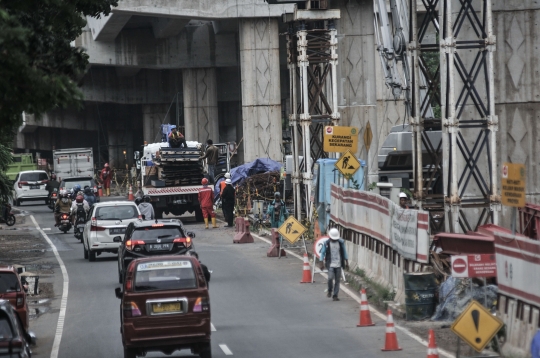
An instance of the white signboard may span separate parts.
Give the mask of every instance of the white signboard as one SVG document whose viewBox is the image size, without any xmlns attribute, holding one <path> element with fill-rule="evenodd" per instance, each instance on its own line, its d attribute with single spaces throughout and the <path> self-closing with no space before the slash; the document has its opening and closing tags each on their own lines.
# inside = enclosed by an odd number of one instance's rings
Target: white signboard
<svg viewBox="0 0 540 358">
<path fill-rule="evenodd" d="M 417 256 L 417 237 L 418 230 L 417 217 L 418 211 L 413 209 L 403 209 L 396 206 L 392 218 L 392 245 L 393 249 L 398 251 L 405 259 L 416 260 Z"/>
</svg>

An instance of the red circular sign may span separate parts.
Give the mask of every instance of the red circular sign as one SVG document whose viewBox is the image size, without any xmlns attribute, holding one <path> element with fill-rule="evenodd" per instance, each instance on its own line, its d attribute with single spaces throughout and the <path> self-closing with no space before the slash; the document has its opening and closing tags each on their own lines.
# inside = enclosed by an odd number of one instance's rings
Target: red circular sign
<svg viewBox="0 0 540 358">
<path fill-rule="evenodd" d="M 467 264 L 465 260 L 461 258 L 458 258 L 454 260 L 453 265 L 453 269 L 456 273 L 460 274 L 465 272 L 467 268 Z"/>
</svg>

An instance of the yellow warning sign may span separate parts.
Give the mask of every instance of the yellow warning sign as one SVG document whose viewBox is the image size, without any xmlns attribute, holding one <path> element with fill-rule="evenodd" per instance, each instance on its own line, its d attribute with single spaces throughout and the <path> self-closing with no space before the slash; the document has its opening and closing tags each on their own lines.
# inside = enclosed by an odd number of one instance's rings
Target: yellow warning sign
<svg viewBox="0 0 540 358">
<path fill-rule="evenodd" d="M 361 165 L 357 158 L 349 151 L 342 155 L 340 159 L 335 163 L 335 167 L 346 177 L 351 177 L 359 169 Z"/>
<path fill-rule="evenodd" d="M 525 207 L 525 188 L 526 184 L 525 175 L 525 165 L 523 164 L 504 163 L 502 167 L 502 196 L 501 200 L 503 205 L 515 207 Z"/>
<path fill-rule="evenodd" d="M 278 231 L 284 238 L 292 244 L 296 242 L 307 229 L 293 216 L 289 216 L 285 221 L 280 227 Z"/>
<path fill-rule="evenodd" d="M 499 330 L 503 327 L 504 323 L 498 318 L 494 316 L 483 306 L 478 302 L 473 300 L 451 326 L 451 330 L 477 351 L 481 352 L 492 339 Z"/>
<path fill-rule="evenodd" d="M 324 131 L 323 150 L 327 152 L 338 152 L 342 153 L 348 150 L 355 152 L 357 151 L 358 143 L 358 135 L 359 133 L 358 128 L 354 127 L 334 126 L 325 126 Z"/>
</svg>

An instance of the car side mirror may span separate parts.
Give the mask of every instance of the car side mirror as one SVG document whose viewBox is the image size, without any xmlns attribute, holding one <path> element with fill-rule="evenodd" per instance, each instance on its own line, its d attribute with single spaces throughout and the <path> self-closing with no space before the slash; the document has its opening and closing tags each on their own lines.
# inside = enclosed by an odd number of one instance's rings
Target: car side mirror
<svg viewBox="0 0 540 358">
<path fill-rule="evenodd" d="M 185 234 L 188 234 L 186 235 L 192 238 L 195 238 L 196 236 L 194 232 L 189 231 Z"/>
<path fill-rule="evenodd" d="M 113 242 L 122 242 L 122 238 L 121 236 L 117 236 L 113 238 Z"/>
<path fill-rule="evenodd" d="M 116 287 L 118 288 L 115 288 L 115 294 L 118 299 L 122 299 L 123 295 L 122 289 L 120 287 Z"/>
<path fill-rule="evenodd" d="M 30 331 L 28 331 L 27 334 L 27 338 L 31 345 L 36 345 L 37 339 L 37 338 L 34 332 Z"/>
</svg>

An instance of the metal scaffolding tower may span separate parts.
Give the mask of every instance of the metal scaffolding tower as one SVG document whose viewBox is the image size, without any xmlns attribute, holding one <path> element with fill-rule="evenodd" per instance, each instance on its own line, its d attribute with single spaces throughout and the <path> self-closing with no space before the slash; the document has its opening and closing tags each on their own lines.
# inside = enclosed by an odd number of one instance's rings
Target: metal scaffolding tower
<svg viewBox="0 0 540 358">
<path fill-rule="evenodd" d="M 443 136 L 443 166 L 446 171 L 444 179 L 445 210 L 446 214 L 445 227 L 446 231 L 455 232 L 474 230 L 480 225 L 490 222 L 497 225 L 500 208 L 500 197 L 497 193 L 497 157 L 496 134 L 498 127 L 498 119 L 495 113 L 493 52 L 495 51 L 495 37 L 492 31 L 492 21 L 491 0 L 442 0 L 439 13 L 440 23 L 441 105 Z"/>
<path fill-rule="evenodd" d="M 338 63 L 336 29 L 332 20 L 339 17 L 339 11 L 323 12 L 329 16 L 326 20 L 319 11 L 314 19 L 310 19 L 309 11 L 305 11 L 301 19 L 293 19 L 289 23 L 289 29 L 286 35 L 291 99 L 291 112 L 289 116 L 289 123 L 292 128 L 293 144 L 293 171 L 292 178 L 295 207 L 295 217 L 301 221 L 303 211 L 308 219 L 312 216 L 312 210 L 310 199 L 310 195 L 312 188 L 312 170 L 317 159 L 327 157 L 327 153 L 323 152 L 323 130 L 325 125 L 337 125 L 340 117 L 338 110 L 337 91 L 337 73 L 336 68 Z M 302 155 L 304 160 L 299 160 Z"/>
</svg>

